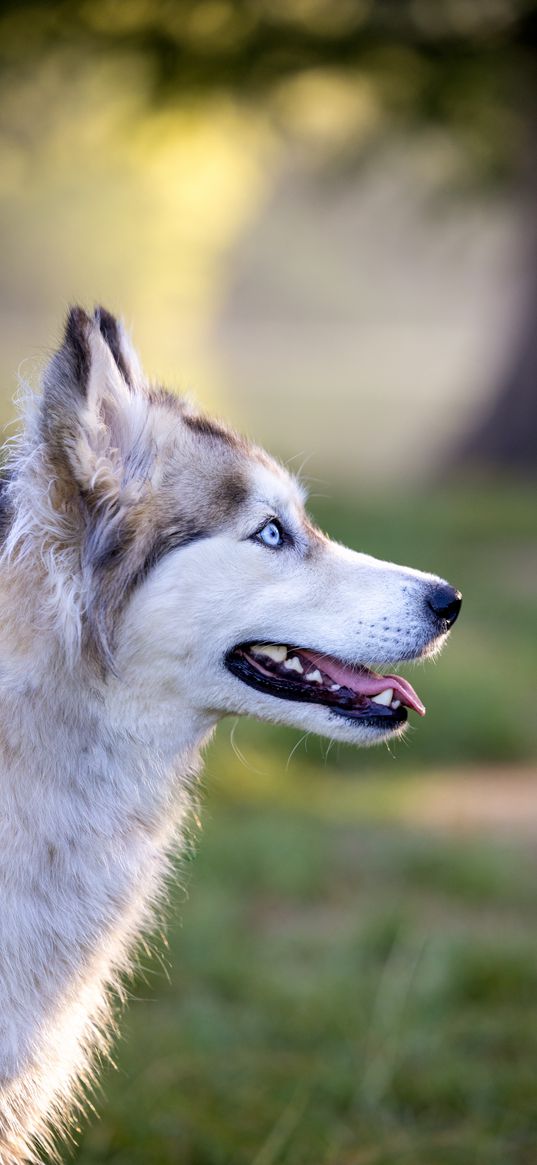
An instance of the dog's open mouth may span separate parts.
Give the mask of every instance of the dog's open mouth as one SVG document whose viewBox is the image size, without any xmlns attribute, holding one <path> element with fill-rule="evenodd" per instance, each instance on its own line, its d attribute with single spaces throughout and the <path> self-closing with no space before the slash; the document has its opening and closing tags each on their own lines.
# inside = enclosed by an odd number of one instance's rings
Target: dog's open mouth
<svg viewBox="0 0 537 1165">
<path fill-rule="evenodd" d="M 407 721 L 407 708 L 412 708 L 420 715 L 425 715 L 425 707 L 408 681 L 397 675 L 379 675 L 365 666 L 351 666 L 314 650 L 267 643 L 240 644 L 227 654 L 225 664 L 233 674 L 254 688 L 282 699 L 321 704 L 335 713 L 354 720 L 366 720 L 371 724 L 384 728 L 389 724 L 394 727 Z"/>
</svg>

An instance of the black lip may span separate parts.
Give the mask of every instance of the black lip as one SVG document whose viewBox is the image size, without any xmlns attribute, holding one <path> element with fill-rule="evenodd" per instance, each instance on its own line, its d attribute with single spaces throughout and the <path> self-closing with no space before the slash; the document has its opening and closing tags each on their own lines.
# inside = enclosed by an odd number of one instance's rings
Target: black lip
<svg viewBox="0 0 537 1165">
<path fill-rule="evenodd" d="M 266 676 L 257 670 L 245 654 L 248 645 L 241 645 L 228 652 L 225 658 L 225 664 L 228 670 L 243 682 L 254 689 L 283 700 L 305 703 L 312 703 L 325 707 L 334 714 L 351 721 L 357 721 L 376 730 L 388 730 L 397 728 L 405 724 L 408 718 L 407 708 L 402 703 L 398 709 L 389 709 L 384 706 L 374 704 L 369 700 L 364 700 L 364 708 L 356 707 L 356 695 L 350 692 L 331 693 L 313 688 L 311 684 L 302 684 L 299 679 L 286 680 L 277 676 Z"/>
<path fill-rule="evenodd" d="M 393 710 L 381 709 L 380 705 L 377 713 L 375 706 L 369 706 L 366 711 L 353 713 L 334 707 L 329 708 L 333 713 L 347 720 L 354 721 L 358 721 L 363 724 L 376 730 L 386 730 L 395 729 L 405 724 L 408 719 L 408 710 L 403 704 L 397 709 Z"/>
</svg>

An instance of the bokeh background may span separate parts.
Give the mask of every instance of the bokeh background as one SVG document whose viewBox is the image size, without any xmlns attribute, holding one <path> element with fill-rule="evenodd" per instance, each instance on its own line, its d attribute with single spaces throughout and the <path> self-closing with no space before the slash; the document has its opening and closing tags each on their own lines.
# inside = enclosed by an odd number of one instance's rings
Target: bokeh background
<svg viewBox="0 0 537 1165">
<path fill-rule="evenodd" d="M 210 750 L 172 908 L 169 949 L 144 958 L 117 1051 L 118 1071 L 107 1070 L 97 1119 L 81 1131 L 73 1159 L 84 1165 L 506 1165 L 531 1165 L 537 1158 L 537 793 L 536 638 L 537 290 L 537 12 L 527 0 L 66 0 L 0 3 L 0 418 L 12 432 L 18 378 L 34 383 L 59 334 L 68 302 L 104 303 L 129 323 L 149 373 L 232 421 L 297 469 L 310 488 L 312 512 L 325 529 L 356 548 L 441 574 L 464 590 L 463 614 L 443 657 L 414 676 L 429 713 L 399 744 L 365 753 L 243 721 L 223 723 Z"/>
</svg>

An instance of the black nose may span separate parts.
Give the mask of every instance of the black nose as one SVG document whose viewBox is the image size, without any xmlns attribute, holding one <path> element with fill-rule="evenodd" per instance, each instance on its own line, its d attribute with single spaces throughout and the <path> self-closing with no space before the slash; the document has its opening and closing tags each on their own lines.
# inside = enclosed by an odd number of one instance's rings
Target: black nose
<svg viewBox="0 0 537 1165">
<path fill-rule="evenodd" d="M 458 617 L 462 603 L 462 597 L 461 593 L 445 583 L 441 583 L 432 587 L 427 600 L 428 604 L 436 616 L 448 625 L 446 629 L 452 626 Z"/>
</svg>

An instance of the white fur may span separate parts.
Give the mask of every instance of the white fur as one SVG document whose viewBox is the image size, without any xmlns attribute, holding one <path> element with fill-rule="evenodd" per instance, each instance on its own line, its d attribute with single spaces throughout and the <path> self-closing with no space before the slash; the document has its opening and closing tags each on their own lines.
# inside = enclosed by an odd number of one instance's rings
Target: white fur
<svg viewBox="0 0 537 1165">
<path fill-rule="evenodd" d="M 242 471 L 250 484 L 248 500 L 218 533 L 168 553 L 134 592 L 117 625 L 113 669 L 101 670 L 84 647 L 85 621 L 91 602 L 91 575 L 83 566 L 68 504 L 57 502 L 58 484 L 38 422 L 41 402 L 32 402 L 25 433 L 12 457 L 13 476 L 8 494 L 13 516 L 0 559 L 0 972 L 0 1165 L 40 1159 L 40 1145 L 48 1145 L 70 1116 L 78 1082 L 88 1080 L 96 1054 L 106 1048 L 112 1028 L 109 998 L 130 963 L 137 938 L 153 926 L 167 876 L 168 856 L 180 836 L 200 748 L 219 719 L 227 713 L 252 715 L 362 744 L 370 743 L 375 733 L 318 705 L 290 703 L 254 691 L 225 670 L 224 655 L 239 642 L 259 640 L 302 644 L 347 660 L 375 664 L 423 655 L 441 642 L 426 619 L 423 595 L 432 577 L 359 555 L 325 539 L 310 556 L 300 487 L 277 465 L 243 450 Z M 160 452 L 173 439 L 160 416 L 156 425 L 133 354 L 126 347 L 135 389 L 129 392 L 97 330 L 90 333 L 92 364 L 88 391 L 69 456 L 78 480 L 105 487 L 98 504 L 110 508 L 110 521 L 151 475 L 150 490 L 159 490 Z M 250 538 L 264 518 L 277 515 L 295 535 L 299 552 L 275 554 Z M 206 457 L 216 456 L 205 438 Z"/>
</svg>

